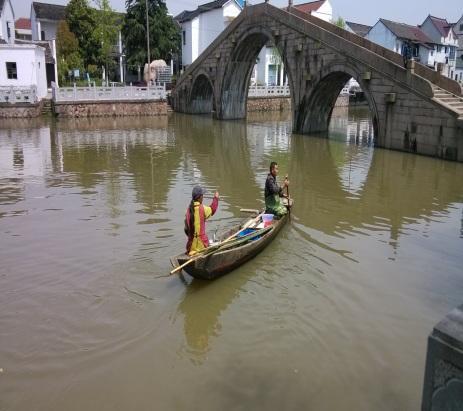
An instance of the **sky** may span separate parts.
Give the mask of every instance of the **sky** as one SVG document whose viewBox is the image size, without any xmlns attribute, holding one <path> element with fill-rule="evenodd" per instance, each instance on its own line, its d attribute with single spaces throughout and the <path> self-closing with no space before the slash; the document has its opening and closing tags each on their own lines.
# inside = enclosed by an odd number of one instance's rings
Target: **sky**
<svg viewBox="0 0 463 411">
<path fill-rule="evenodd" d="M 446 18 L 452 23 L 457 21 L 463 15 L 463 0 L 386 0 L 330 0 L 332 5 L 335 17 L 341 16 L 346 20 L 364 24 L 373 25 L 379 18 L 383 18 L 414 25 L 422 23 L 428 14 L 440 17 Z M 206 3 L 212 0 L 167 0 L 167 5 L 171 14 L 176 15 L 185 9 L 189 10 L 193 10 L 200 4 Z M 31 0 L 11 0 L 15 13 L 15 17 L 29 17 Z M 125 0 L 110 0 L 112 7 L 116 10 L 121 11 L 125 11 Z M 271 4 L 281 7 L 288 4 L 287 0 L 270 0 Z M 58 4 L 66 4 L 67 0 L 39 0 L 43 2 Z M 293 4 L 300 4 L 307 1 L 302 0 L 293 0 Z M 258 0 L 250 0 L 254 5 L 263 1 Z"/>
</svg>

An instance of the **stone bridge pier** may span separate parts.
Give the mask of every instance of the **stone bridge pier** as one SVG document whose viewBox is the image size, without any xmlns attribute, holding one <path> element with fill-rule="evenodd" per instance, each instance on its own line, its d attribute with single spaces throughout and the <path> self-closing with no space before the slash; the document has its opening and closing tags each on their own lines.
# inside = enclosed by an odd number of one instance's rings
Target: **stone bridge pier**
<svg viewBox="0 0 463 411">
<path fill-rule="evenodd" d="M 172 93 L 172 104 L 175 111 L 193 114 L 214 113 L 219 120 L 245 119 L 248 90 L 252 71 L 260 51 L 266 44 L 272 44 L 278 49 L 283 61 L 291 92 L 291 101 L 294 132 L 305 134 L 326 133 L 337 97 L 348 80 L 352 77 L 358 81 L 364 92 L 369 105 L 374 126 L 375 142 L 378 147 L 407 151 L 454 160 L 463 161 L 463 99 L 459 84 L 417 64 L 412 63 L 408 69 L 404 68 L 401 56 L 333 25 L 293 9 L 287 11 L 264 3 L 247 7 L 186 71 L 180 79 Z"/>
</svg>

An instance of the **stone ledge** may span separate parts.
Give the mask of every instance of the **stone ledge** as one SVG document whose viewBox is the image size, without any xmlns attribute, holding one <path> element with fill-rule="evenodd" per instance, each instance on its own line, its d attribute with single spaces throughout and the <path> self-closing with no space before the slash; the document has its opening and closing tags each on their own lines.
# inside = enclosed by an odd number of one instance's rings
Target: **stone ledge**
<svg viewBox="0 0 463 411">
<path fill-rule="evenodd" d="M 55 115 L 63 117 L 109 117 L 132 116 L 160 116 L 167 115 L 167 103 L 165 100 L 161 101 L 145 100 L 130 100 L 126 101 L 119 100 L 117 101 L 94 101 L 68 102 L 55 104 L 53 109 Z"/>
</svg>

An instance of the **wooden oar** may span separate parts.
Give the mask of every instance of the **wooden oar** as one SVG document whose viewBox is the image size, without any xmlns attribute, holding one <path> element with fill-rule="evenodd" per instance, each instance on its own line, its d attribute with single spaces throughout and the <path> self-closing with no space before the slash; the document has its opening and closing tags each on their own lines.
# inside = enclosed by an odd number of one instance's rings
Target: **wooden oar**
<svg viewBox="0 0 463 411">
<path fill-rule="evenodd" d="M 221 246 L 230 241 L 238 235 L 240 234 L 248 228 L 261 217 L 263 213 L 255 218 L 250 220 L 244 224 L 242 229 L 230 236 L 219 244 L 209 247 L 198 253 L 181 265 L 172 270 L 169 274 L 173 274 L 179 271 L 183 268 L 188 265 L 192 262 L 219 249 Z"/>
<path fill-rule="evenodd" d="M 254 209 L 240 209 L 241 214 L 242 213 L 257 214 L 261 213 L 259 212 L 261 211 Z"/>
</svg>

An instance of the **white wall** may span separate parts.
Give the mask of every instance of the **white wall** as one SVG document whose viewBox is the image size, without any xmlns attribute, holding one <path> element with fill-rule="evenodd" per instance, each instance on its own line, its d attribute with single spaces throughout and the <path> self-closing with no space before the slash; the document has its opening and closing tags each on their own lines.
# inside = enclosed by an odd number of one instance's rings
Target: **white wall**
<svg viewBox="0 0 463 411">
<path fill-rule="evenodd" d="M 39 40 L 38 27 L 37 28 L 38 23 L 35 12 L 35 11 L 31 4 L 31 11 L 30 18 L 31 22 L 32 38 L 33 41 L 37 41 Z"/>
<path fill-rule="evenodd" d="M 442 44 L 444 43 L 444 39 L 441 35 L 437 28 L 436 28 L 428 16 L 421 26 L 421 30 L 432 40 L 437 44 Z"/>
<path fill-rule="evenodd" d="M 33 45 L 0 45 L 0 86 L 6 86 L 29 87 L 33 85 L 37 86 L 37 92 L 39 99 L 47 96 L 47 85 L 45 59 L 45 49 L 41 47 Z M 17 79 L 7 79 L 6 62 L 15 62 L 17 67 Z"/>
<path fill-rule="evenodd" d="M 326 21 L 328 22 L 332 22 L 333 18 L 333 10 L 329 0 L 328 0 L 316 11 L 311 13 L 311 15 Z"/>
<path fill-rule="evenodd" d="M 56 35 L 58 23 L 57 21 L 40 20 L 41 31 L 43 31 L 45 35 L 45 38 L 40 38 L 40 40 L 49 40 L 56 39 Z M 40 32 L 39 34 L 39 38 L 40 36 Z"/>
<path fill-rule="evenodd" d="M 182 62 L 183 66 L 188 66 L 217 38 L 230 23 L 241 11 L 241 9 L 234 0 L 230 0 L 221 8 L 213 9 L 207 12 L 201 14 L 189 21 L 182 23 Z M 186 39 L 186 45 L 183 44 L 183 31 L 185 31 Z"/>
<path fill-rule="evenodd" d="M 223 17 L 225 21 L 224 29 L 234 18 L 235 18 L 241 13 L 242 9 L 238 6 L 234 0 L 231 0 L 223 6 Z"/>
<path fill-rule="evenodd" d="M 15 20 L 14 16 L 14 12 L 12 8 L 10 0 L 5 0 L 1 16 L 0 33 L 0 37 L 4 40 L 10 43 L 14 43 L 15 37 L 15 33 L 14 22 Z M 10 38 L 8 38 L 8 29 L 7 31 L 8 23 L 10 28 Z"/>
<path fill-rule="evenodd" d="M 401 53 L 401 42 L 381 21 L 378 21 L 372 29 L 368 33 L 365 38 L 373 42 L 391 50 Z M 398 42 L 400 45 L 400 50 L 397 51 Z"/>
<path fill-rule="evenodd" d="M 214 9 L 205 13 L 201 13 L 198 17 L 199 23 L 197 27 L 197 31 L 193 31 L 193 35 L 197 35 L 198 39 L 198 56 L 221 34 L 225 27 L 224 25 L 223 8 L 217 8 L 219 9 Z"/>
<path fill-rule="evenodd" d="M 436 50 L 431 50 L 421 46 L 420 47 L 419 51 L 420 63 L 426 65 L 430 67 L 434 67 L 436 52 Z"/>
<path fill-rule="evenodd" d="M 189 22 L 182 23 L 182 64 L 184 67 L 191 64 L 192 62 L 192 38 L 191 21 L 187 21 Z M 185 43 L 184 45 L 183 38 L 183 32 L 185 32 Z"/>
<path fill-rule="evenodd" d="M 200 22 L 199 16 L 198 16 L 191 21 L 191 57 L 192 62 L 194 62 L 199 55 L 199 20 Z"/>
</svg>

